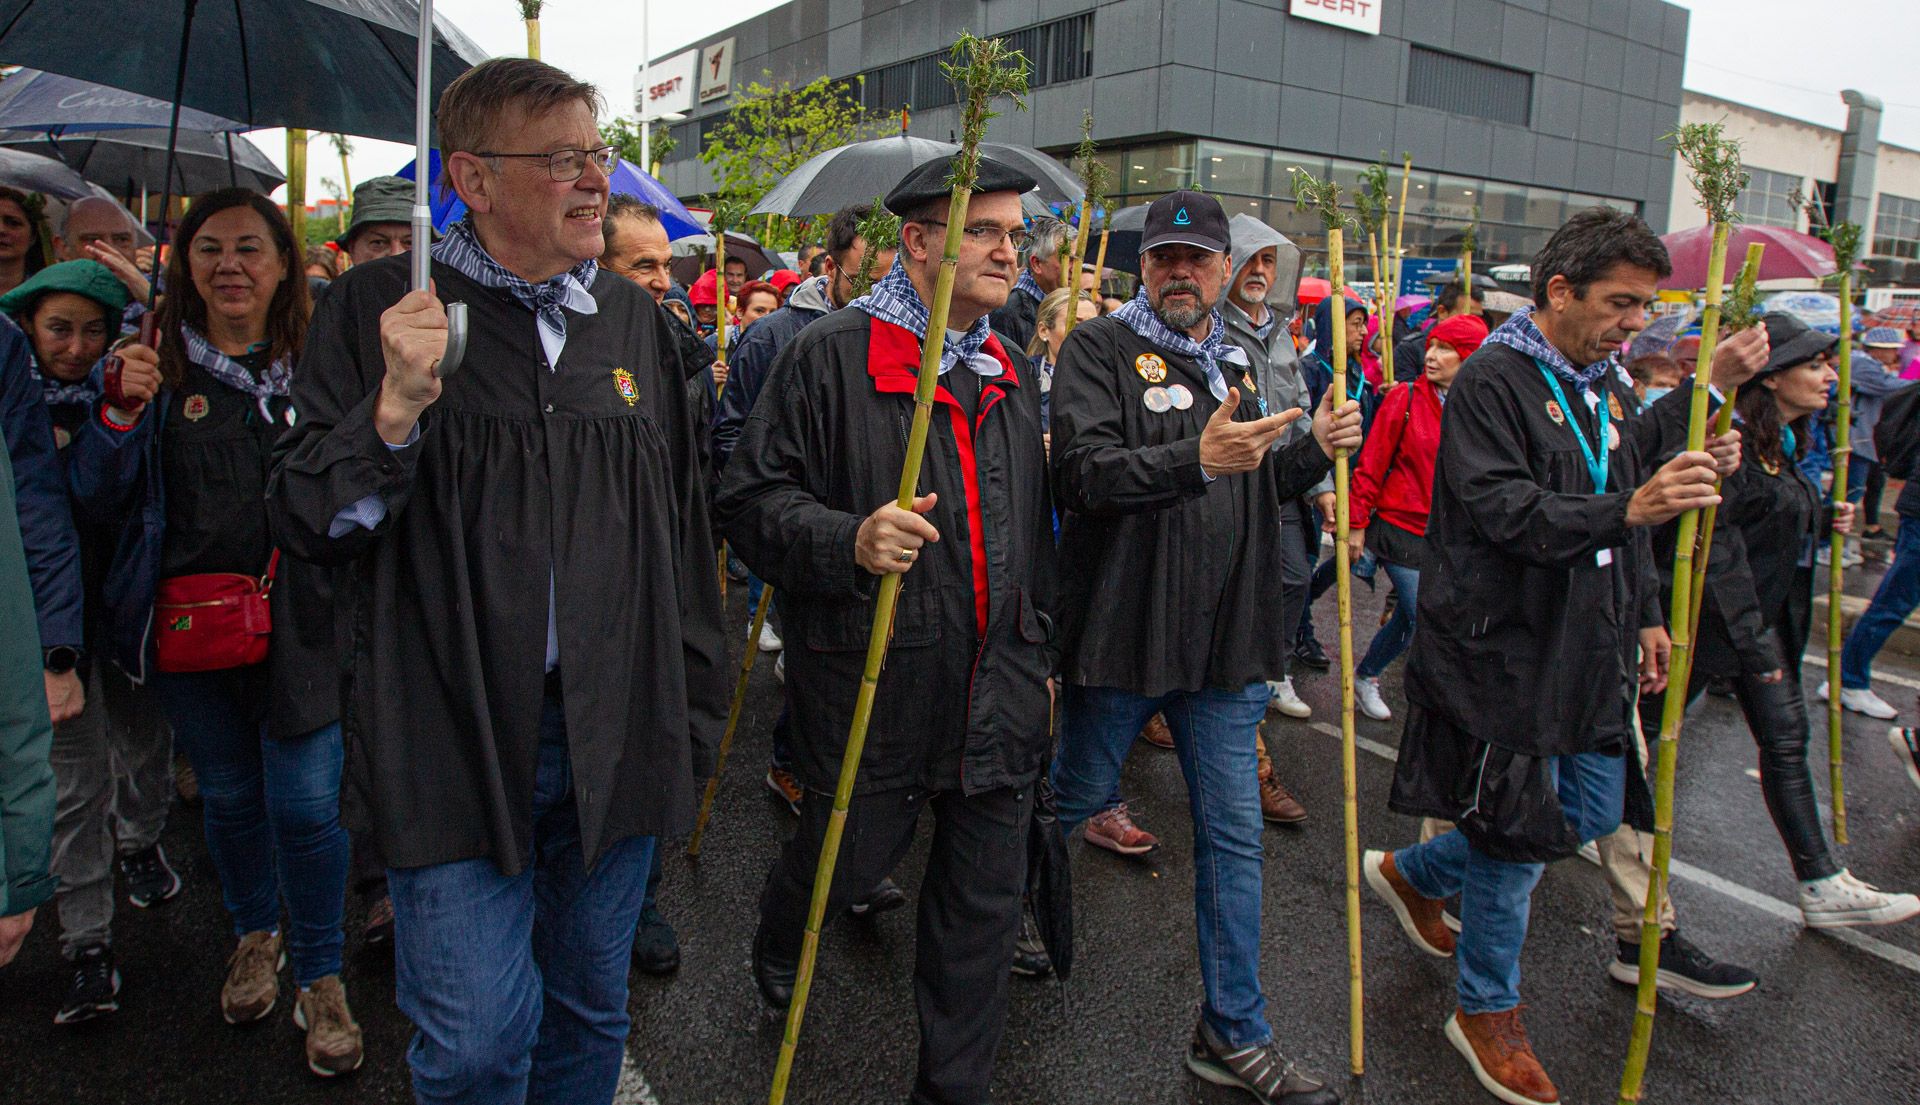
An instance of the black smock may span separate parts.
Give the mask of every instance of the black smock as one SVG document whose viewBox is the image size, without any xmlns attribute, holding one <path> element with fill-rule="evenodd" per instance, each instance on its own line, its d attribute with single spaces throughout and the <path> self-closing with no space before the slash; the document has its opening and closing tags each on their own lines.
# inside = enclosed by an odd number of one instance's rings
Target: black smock
<svg viewBox="0 0 1920 1105">
<path fill-rule="evenodd" d="M 160 556 L 160 579 L 200 573 L 234 573 L 259 577 L 265 574 L 274 550 L 264 500 L 275 440 L 291 421 L 288 397 L 270 397 L 266 417 L 255 397 L 222 382 L 199 365 L 189 364 L 181 384 L 162 393 L 166 406 L 158 450 L 165 492 L 165 527 Z M 265 714 L 269 736 L 278 740 L 303 735 L 337 721 L 341 715 L 341 654 L 337 643 L 334 586 L 329 568 L 281 556 L 269 599 L 273 622 L 267 662 L 231 676 L 244 682 L 244 693 Z M 233 359 L 257 378 L 269 365 L 265 350 Z"/>
<path fill-rule="evenodd" d="M 1009 295 L 1006 303 L 989 314 L 989 323 L 995 333 L 1015 343 L 1007 348 L 1009 354 L 1024 361 L 1027 355 L 1026 351 L 1036 330 L 1036 318 L 1039 301 L 1017 286 Z"/>
<path fill-rule="evenodd" d="M 591 289 L 599 313 L 568 316 L 567 340 L 556 372 L 548 369 L 530 309 L 436 261 L 432 272 L 442 299 L 470 304 L 471 330 L 466 362 L 421 417 L 417 442 L 395 453 L 380 439 L 373 418 L 384 371 L 379 316 L 409 290 L 407 257 L 359 265 L 333 284 L 316 317 L 294 380 L 299 422 L 278 444 L 269 502 L 277 534 L 291 553 L 355 566 L 347 715 L 349 821 L 374 829 L 391 866 L 410 867 L 488 856 L 508 875 L 528 863 L 551 584 L 559 642 L 560 678 L 585 861 L 627 836 L 672 834 L 690 823 L 697 779 L 710 774 L 730 690 L 705 503 L 673 319 L 638 286 L 602 270 Z M 372 493 L 384 496 L 389 510 L 380 525 L 329 536 L 336 514 Z"/>
<path fill-rule="evenodd" d="M 1427 541 L 1432 560 L 1422 577 L 1406 683 L 1410 706 L 1389 804 L 1398 812 L 1456 821 L 1476 806 L 1482 820 L 1463 824 L 1479 847 L 1501 859 L 1544 860 L 1577 848 L 1541 771 L 1543 759 L 1579 753 L 1630 751 L 1637 684 L 1639 630 L 1666 624 L 1647 529 L 1626 526 L 1627 503 L 1663 451 L 1674 451 L 1675 422 L 1668 407 L 1634 418 L 1635 397 L 1613 371 L 1599 381 L 1610 413 L 1608 490 L 1599 495 L 1569 420 L 1594 444 L 1597 418 L 1576 387 L 1561 380 L 1567 404 L 1558 401 L 1534 359 L 1506 345 L 1487 343 L 1463 364 L 1445 403 Z M 1684 436 L 1685 403 L 1680 397 L 1677 432 Z"/>
<path fill-rule="evenodd" d="M 855 793 L 863 794 L 910 786 L 975 793 L 1032 782 L 1047 755 L 1054 555 L 1037 387 L 993 337 L 984 350 L 1002 362 L 1002 375 L 973 381 L 965 364 L 948 369 L 936 394 L 918 492 L 939 494 L 929 518 L 941 539 L 924 547 L 903 580 Z M 836 784 L 869 641 L 877 579 L 855 562 L 855 533 L 872 511 L 895 499 L 908 441 L 921 343 L 910 331 L 845 308 L 810 324 L 781 351 L 723 474 L 715 513 L 732 548 L 755 573 L 777 589 L 784 626 L 795 774 L 810 789 L 830 792 Z M 970 416 L 949 387 L 973 398 Z"/>
<path fill-rule="evenodd" d="M 1051 393 L 1052 471 L 1061 524 L 1063 674 L 1072 684 L 1116 688 L 1151 697 L 1173 691 L 1232 690 L 1283 676 L 1295 633 L 1280 614 L 1283 558 L 1282 508 L 1318 483 L 1333 464 L 1310 433 L 1276 449 L 1252 472 L 1206 479 L 1199 462 L 1199 435 L 1218 406 L 1200 363 L 1149 342 L 1110 315 L 1078 324 L 1062 347 Z M 1194 397 L 1188 410 L 1150 411 L 1142 398 L 1153 385 L 1137 368 L 1144 357 L 1158 358 L 1166 372 L 1159 386 L 1183 385 Z M 1242 391 L 1236 422 L 1261 418 L 1256 387 L 1237 366 L 1225 365 L 1228 382 Z"/>
</svg>

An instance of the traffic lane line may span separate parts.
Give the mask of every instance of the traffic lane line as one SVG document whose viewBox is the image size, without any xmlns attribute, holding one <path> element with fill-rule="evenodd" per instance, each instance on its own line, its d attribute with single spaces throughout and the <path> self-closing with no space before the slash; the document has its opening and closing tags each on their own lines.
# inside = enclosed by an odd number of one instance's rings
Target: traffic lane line
<svg viewBox="0 0 1920 1105">
<path fill-rule="evenodd" d="M 1716 892 L 1771 916 L 1798 924 L 1804 923 L 1798 907 L 1677 859 L 1670 859 L 1670 872 L 1672 876 Z M 1883 942 L 1854 929 L 1819 929 L 1814 931 L 1913 973 L 1920 974 L 1920 954 Z M 1356 747 L 1390 763 L 1397 760 L 1397 749 L 1366 737 L 1356 737 Z M 1340 729 L 1328 723 L 1318 721 L 1309 723 L 1309 728 L 1338 740 L 1343 736 Z"/>
</svg>

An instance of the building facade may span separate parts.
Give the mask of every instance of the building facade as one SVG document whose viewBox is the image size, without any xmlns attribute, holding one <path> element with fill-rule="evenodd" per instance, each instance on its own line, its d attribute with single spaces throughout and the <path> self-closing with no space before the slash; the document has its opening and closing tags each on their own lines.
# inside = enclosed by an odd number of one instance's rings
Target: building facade
<svg viewBox="0 0 1920 1105">
<path fill-rule="evenodd" d="M 688 97 L 662 181 L 681 196 L 707 193 L 714 183 L 697 156 L 702 141 L 746 83 L 802 84 L 827 74 L 878 115 L 912 105 L 911 133 L 944 141 L 958 128 L 954 97 L 937 70 L 944 51 L 961 31 L 1007 38 L 1034 62 L 1028 109 L 993 120 L 989 139 L 1033 146 L 1065 157 L 1077 141 L 1086 110 L 1124 206 L 1182 187 L 1200 187 L 1276 226 L 1313 254 L 1325 245 L 1318 221 L 1295 212 L 1288 176 L 1300 167 L 1350 187 L 1367 164 L 1385 161 L 1398 189 L 1402 154 L 1414 159 L 1405 231 L 1408 256 L 1457 254 L 1464 228 L 1478 220 L 1476 263 L 1526 261 L 1571 212 L 1600 201 L 1639 212 L 1656 228 L 1666 226 L 1674 194 L 1672 160 L 1661 138 L 1678 122 L 1689 13 L 1661 0 L 797 0 L 696 42 L 700 89 Z M 690 59 L 679 51 L 654 63 L 654 75 Z"/>
</svg>

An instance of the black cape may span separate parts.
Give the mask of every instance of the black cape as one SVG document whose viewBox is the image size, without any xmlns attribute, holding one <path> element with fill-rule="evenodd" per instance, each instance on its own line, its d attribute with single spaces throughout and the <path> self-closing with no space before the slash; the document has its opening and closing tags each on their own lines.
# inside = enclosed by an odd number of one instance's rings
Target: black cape
<svg viewBox="0 0 1920 1105">
<path fill-rule="evenodd" d="M 1207 481 L 1199 464 L 1199 434 L 1218 406 L 1199 363 L 1142 339 L 1118 319 L 1106 316 L 1077 325 L 1061 350 L 1051 397 L 1053 480 L 1063 512 L 1061 527 L 1063 672 L 1073 684 L 1118 688 L 1141 694 L 1238 688 L 1281 675 L 1294 635 L 1281 610 L 1282 507 L 1316 485 L 1332 464 L 1310 433 L 1276 450 L 1254 471 Z M 1148 389 L 1181 385 L 1194 397 L 1189 409 L 1154 412 L 1144 404 Z M 1255 385 L 1235 366 L 1227 365 L 1228 380 L 1243 393 L 1236 421 L 1261 418 Z"/>
<path fill-rule="evenodd" d="M 349 820 L 371 824 L 391 865 L 407 867 L 487 856 L 509 875 L 528 863 L 551 577 L 556 606 L 562 691 L 586 861 L 624 837 L 673 833 L 690 823 L 697 778 L 711 773 L 730 686 L 705 501 L 674 320 L 634 284 L 603 271 L 591 288 L 599 313 L 568 316 L 568 339 L 557 371 L 548 371 L 530 310 L 439 263 L 432 270 L 442 298 L 468 302 L 473 323 L 467 362 L 422 417 L 418 443 L 395 454 L 378 438 L 372 416 L 384 372 L 378 320 L 408 289 L 407 260 L 392 258 L 357 267 L 334 284 L 315 319 L 294 382 L 299 421 L 278 444 L 268 501 L 279 541 L 296 556 L 355 565 L 347 716 Z M 373 492 L 386 496 L 389 512 L 377 529 L 328 533 L 339 511 Z"/>
<path fill-rule="evenodd" d="M 940 533 L 906 574 L 896 608 L 891 645 L 880 677 L 856 794 L 916 785 L 974 793 L 1032 782 L 1047 755 L 1054 557 L 1037 384 L 994 338 L 986 346 L 1004 362 L 1000 378 L 975 381 L 971 418 L 946 385 L 964 366 L 951 368 L 937 393 L 918 489 L 940 496 L 928 519 Z M 808 788 L 831 792 L 837 780 L 869 639 L 877 580 L 854 560 L 855 533 L 868 514 L 896 497 L 909 433 L 921 342 L 910 332 L 849 307 L 807 325 L 779 354 L 722 477 L 715 513 L 733 550 L 777 592 L 784 625 L 795 773 Z"/>
</svg>

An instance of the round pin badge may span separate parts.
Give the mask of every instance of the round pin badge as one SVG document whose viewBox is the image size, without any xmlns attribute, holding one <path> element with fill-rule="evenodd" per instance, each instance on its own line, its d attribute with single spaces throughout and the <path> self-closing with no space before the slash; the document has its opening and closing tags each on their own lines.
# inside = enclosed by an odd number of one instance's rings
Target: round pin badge
<svg viewBox="0 0 1920 1105">
<path fill-rule="evenodd" d="M 1179 384 L 1174 384 L 1167 389 L 1173 408 L 1184 411 L 1192 407 L 1194 400 L 1193 394 L 1186 386 Z"/>
<path fill-rule="evenodd" d="M 1135 365 L 1136 372 L 1149 384 L 1157 385 L 1166 379 L 1167 372 L 1164 360 L 1155 353 L 1143 353 L 1136 358 Z"/>
<path fill-rule="evenodd" d="M 1143 403 L 1147 409 L 1155 413 L 1165 413 L 1173 407 L 1174 403 L 1168 389 L 1156 386 L 1147 389 L 1143 396 Z"/>
</svg>

